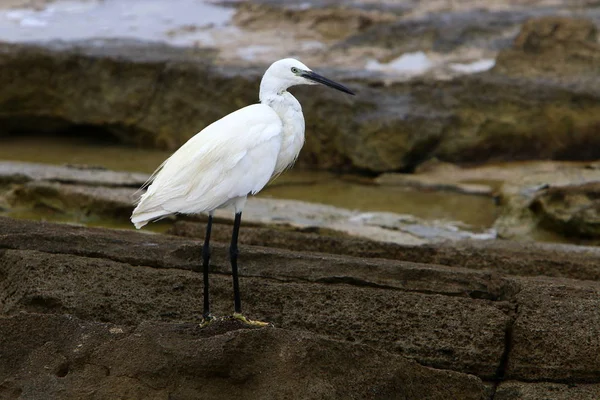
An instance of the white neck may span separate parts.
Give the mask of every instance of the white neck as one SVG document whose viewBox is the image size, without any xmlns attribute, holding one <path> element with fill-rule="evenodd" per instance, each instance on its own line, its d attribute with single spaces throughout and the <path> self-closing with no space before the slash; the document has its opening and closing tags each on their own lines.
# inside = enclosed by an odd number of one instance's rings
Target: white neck
<svg viewBox="0 0 600 400">
<path fill-rule="evenodd" d="M 288 88 L 281 87 L 280 82 L 276 80 L 270 79 L 266 79 L 263 77 L 260 84 L 259 99 L 261 103 L 265 104 L 268 98 L 275 96 L 280 95 Z"/>
<path fill-rule="evenodd" d="M 260 94 L 259 96 L 261 103 L 270 107 L 276 112 L 281 119 L 283 124 L 282 141 L 281 149 L 277 161 L 274 176 L 278 175 L 294 163 L 304 143 L 305 122 L 303 117 L 301 105 L 296 98 L 284 89 L 265 85 L 261 82 Z"/>
</svg>

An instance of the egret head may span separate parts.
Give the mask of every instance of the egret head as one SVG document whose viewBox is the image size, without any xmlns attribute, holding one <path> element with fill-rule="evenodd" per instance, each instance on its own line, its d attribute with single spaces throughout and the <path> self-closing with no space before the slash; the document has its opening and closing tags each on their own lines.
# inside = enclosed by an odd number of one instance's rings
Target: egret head
<svg viewBox="0 0 600 400">
<path fill-rule="evenodd" d="M 268 68 L 263 77 L 261 83 L 261 94 L 265 91 L 278 94 L 293 86 L 300 85 L 307 85 L 322 84 L 349 94 L 354 95 L 352 91 L 340 84 L 326 78 L 314 72 L 309 68 L 298 60 L 291 58 L 286 58 L 275 62 Z"/>
</svg>

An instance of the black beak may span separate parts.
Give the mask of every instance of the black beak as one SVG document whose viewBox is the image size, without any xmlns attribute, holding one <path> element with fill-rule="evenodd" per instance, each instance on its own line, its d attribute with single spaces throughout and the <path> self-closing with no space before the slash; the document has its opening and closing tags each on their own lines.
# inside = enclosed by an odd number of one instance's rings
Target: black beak
<svg viewBox="0 0 600 400">
<path fill-rule="evenodd" d="M 356 94 L 344 86 L 340 84 L 326 78 L 312 71 L 305 71 L 300 75 L 303 77 L 310 80 L 330 87 L 351 95 L 355 95 Z"/>
</svg>

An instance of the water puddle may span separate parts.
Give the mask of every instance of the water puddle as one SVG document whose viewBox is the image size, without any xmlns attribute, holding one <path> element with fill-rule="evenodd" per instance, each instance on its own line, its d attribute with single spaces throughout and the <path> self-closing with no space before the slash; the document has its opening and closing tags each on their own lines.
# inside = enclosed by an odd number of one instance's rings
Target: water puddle
<svg viewBox="0 0 600 400">
<path fill-rule="evenodd" d="M 225 27 L 236 12 L 233 8 L 218 6 L 207 1 L 191 0 L 173 0 L 169 1 L 155 0 L 90 0 L 88 1 L 60 1 L 51 3 L 40 9 L 25 8 L 0 10 L 0 40 L 11 42 L 62 40 L 79 40 L 95 38 L 124 38 L 166 42 L 175 45 L 211 45 L 215 42 L 211 34 L 215 29 Z"/>
<path fill-rule="evenodd" d="M 141 172 L 150 173 L 168 157 L 172 152 L 161 150 L 136 148 L 104 142 L 100 140 L 96 142 L 91 141 L 84 130 L 79 136 L 47 136 L 29 135 L 0 137 L 0 160 L 21 161 L 59 165 L 68 164 L 74 164 L 92 166 L 100 166 L 111 170 Z"/>
<path fill-rule="evenodd" d="M 388 77 L 393 77 L 399 80 L 405 80 L 420 76 L 430 76 L 440 79 L 447 79 L 454 76 L 478 73 L 487 71 L 493 68 L 496 62 L 495 58 L 495 53 L 481 49 L 461 49 L 461 50 L 446 54 L 431 52 L 426 53 L 421 51 L 406 53 L 388 62 L 384 63 L 372 58 L 368 60 L 365 66 L 366 70 L 385 74 Z"/>
<path fill-rule="evenodd" d="M 380 186 L 358 181 L 355 177 L 347 177 L 325 172 L 305 171 L 296 168 L 282 175 L 261 192 L 258 197 L 268 197 L 280 199 L 293 199 L 316 203 L 321 203 L 354 210 L 369 211 L 384 211 L 411 215 L 430 220 L 459 221 L 479 230 L 490 227 L 495 219 L 497 210 L 490 197 L 438 191 L 424 191 L 394 186 Z M 78 164 L 104 167 L 114 170 L 151 173 L 170 154 L 164 151 L 141 149 L 106 143 L 91 144 L 83 140 L 68 137 L 30 136 L 0 137 L 0 160 L 22 161 L 55 164 Z"/>
<path fill-rule="evenodd" d="M 479 229 L 490 227 L 496 218 L 496 208 L 491 197 L 469 195 L 443 191 L 423 191 L 404 187 L 384 186 L 376 186 L 360 183 L 330 174 L 311 171 L 292 170 L 290 176 L 282 176 L 261 192 L 259 196 L 321 203 L 354 210 L 391 212 L 399 214 L 409 214 L 426 220 L 460 221 L 474 228 Z M 302 177 L 306 178 L 304 185 L 298 180 Z M 291 183 L 285 182 L 292 179 L 296 181 Z"/>
</svg>

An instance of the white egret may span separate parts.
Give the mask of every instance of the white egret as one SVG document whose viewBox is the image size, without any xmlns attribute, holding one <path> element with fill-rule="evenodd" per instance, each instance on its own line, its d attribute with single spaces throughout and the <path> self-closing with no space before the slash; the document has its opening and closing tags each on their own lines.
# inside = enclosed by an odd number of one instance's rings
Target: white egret
<svg viewBox="0 0 600 400">
<path fill-rule="evenodd" d="M 248 195 L 258 193 L 272 179 L 293 165 L 304 143 L 305 123 L 300 103 L 287 90 L 290 86 L 323 84 L 349 94 L 355 94 L 344 86 L 315 73 L 302 63 L 294 59 L 288 58 L 274 62 L 267 70 L 260 83 L 259 104 L 250 105 L 234 112 L 211 124 L 198 133 L 183 145 L 160 166 L 144 186 L 148 189 L 141 197 L 131 217 L 133 223 L 138 230 L 149 222 L 173 214 L 194 214 L 208 212 L 208 220 L 203 250 L 204 305 L 203 314 L 205 321 L 210 320 L 208 269 L 210 257 L 209 246 L 213 214 L 216 209 L 233 206 L 235 213 L 233 230 L 229 252 L 233 278 L 235 317 L 249 323 L 242 315 L 238 279 L 237 259 L 238 253 L 237 244 L 242 212 Z"/>
</svg>

